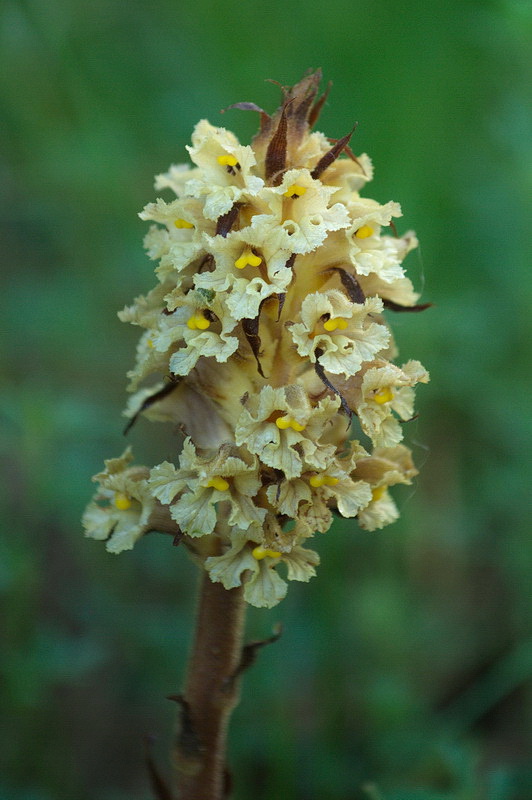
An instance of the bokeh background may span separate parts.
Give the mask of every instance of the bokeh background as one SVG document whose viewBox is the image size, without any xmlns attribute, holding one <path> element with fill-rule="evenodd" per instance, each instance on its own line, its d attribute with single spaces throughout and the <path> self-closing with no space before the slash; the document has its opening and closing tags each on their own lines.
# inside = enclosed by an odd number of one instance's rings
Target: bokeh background
<svg viewBox="0 0 532 800">
<path fill-rule="evenodd" d="M 372 155 L 377 173 L 366 193 L 382 202 L 398 200 L 405 211 L 398 230 L 417 229 L 422 249 L 408 257 L 409 275 L 435 307 L 419 315 L 396 315 L 392 321 L 404 358 L 419 358 L 431 371 L 432 383 L 418 390 L 419 417 L 405 432 L 422 472 L 415 486 L 395 489 L 403 519 L 381 532 L 367 534 L 348 521 L 315 542 L 323 561 L 317 578 L 307 585 L 291 585 L 287 601 L 273 611 L 251 610 L 248 636 L 265 637 L 280 620 L 285 631 L 245 677 L 244 695 L 233 721 L 230 745 L 236 800 L 531 800 L 532 778 L 528 767 L 532 655 L 530 620 L 529 463 L 530 248 L 531 124 L 530 112 L 532 8 L 528 0 L 373 0 L 271 0 L 267 3 L 164 0 L 4 0 L 0 25 L 2 300 L 1 328 L 4 342 L 1 458 L 3 473 L 0 585 L 4 610 L 1 641 L 4 739 L 0 788 L 1 800 L 153 800 L 143 760 L 145 734 L 155 736 L 154 753 L 166 775 L 176 707 L 164 697 L 179 690 L 193 617 L 196 576 L 184 553 L 152 535 L 118 558 L 82 536 L 79 519 L 103 459 L 121 454 L 125 374 L 132 362 L 137 332 L 117 322 L 116 311 L 153 284 L 152 265 L 143 252 L 139 210 L 154 197 L 152 177 L 183 159 L 192 127 L 201 116 L 231 128 L 247 143 L 256 126 L 256 114 L 218 111 L 236 101 L 251 100 L 273 111 L 280 91 L 264 78 L 294 84 L 309 67 L 321 67 L 334 86 L 318 127 L 337 139 L 359 121 L 352 148 Z M 139 461 L 157 463 L 169 433 L 141 420 L 130 435 Z"/>
</svg>

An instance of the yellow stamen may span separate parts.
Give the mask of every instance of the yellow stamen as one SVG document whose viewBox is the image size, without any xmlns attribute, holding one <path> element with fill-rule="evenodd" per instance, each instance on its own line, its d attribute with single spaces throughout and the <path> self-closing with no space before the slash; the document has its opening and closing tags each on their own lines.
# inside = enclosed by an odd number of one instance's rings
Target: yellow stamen
<svg viewBox="0 0 532 800">
<path fill-rule="evenodd" d="M 295 420 L 288 416 L 281 416 L 276 419 L 275 423 L 279 429 L 284 430 L 291 428 L 296 431 L 300 432 L 304 430 L 306 426 L 299 423 Z"/>
<path fill-rule="evenodd" d="M 284 193 L 284 197 L 293 198 L 294 196 L 299 197 L 305 194 L 308 188 L 295 184 L 294 185 L 290 185 Z"/>
<path fill-rule="evenodd" d="M 153 348 L 154 346 L 152 339 L 151 338 L 147 340 L 147 345 L 149 348 Z"/>
<path fill-rule="evenodd" d="M 208 482 L 205 486 L 205 488 L 213 488 L 219 491 L 226 491 L 229 487 L 229 482 L 220 476 L 213 476 Z"/>
<path fill-rule="evenodd" d="M 114 503 L 117 509 L 123 511 L 127 510 L 131 507 L 132 503 L 131 499 L 127 494 L 120 492 L 115 492 Z"/>
<path fill-rule="evenodd" d="M 337 329 L 344 330 L 348 327 L 348 320 L 341 317 L 331 318 L 327 320 L 323 324 L 325 330 L 331 332 Z"/>
<path fill-rule="evenodd" d="M 179 229 L 190 229 L 194 228 L 194 225 L 186 220 L 181 218 L 177 218 L 174 222 L 175 227 Z"/>
<path fill-rule="evenodd" d="M 265 548 L 259 545 L 252 550 L 253 557 L 257 560 L 261 560 L 265 558 L 265 557 L 278 558 L 282 555 L 280 552 L 267 548 Z"/>
<path fill-rule="evenodd" d="M 314 488 L 319 488 L 324 485 L 328 486 L 332 486 L 336 485 L 339 481 L 339 479 L 325 474 L 320 475 L 315 475 L 311 476 L 309 480 L 309 484 Z"/>
<path fill-rule="evenodd" d="M 379 404 L 384 404 L 389 402 L 394 399 L 394 394 L 389 387 L 383 387 L 375 392 L 374 397 L 375 402 Z"/>
<path fill-rule="evenodd" d="M 248 265 L 255 267 L 257 267 L 262 263 L 262 258 L 256 255 L 252 250 L 248 248 L 242 254 L 234 263 L 236 268 L 241 269 L 245 268 Z"/>
<path fill-rule="evenodd" d="M 372 491 L 372 501 L 377 501 L 381 499 L 385 493 L 387 488 L 385 485 L 374 488 Z"/>
<path fill-rule="evenodd" d="M 205 330 L 209 328 L 211 323 L 201 312 L 197 312 L 188 319 L 187 323 L 187 327 L 192 330 Z"/>
<path fill-rule="evenodd" d="M 374 232 L 373 228 L 367 225 L 362 225 L 355 233 L 356 238 L 363 239 L 370 237 Z"/>
<path fill-rule="evenodd" d="M 217 160 L 220 165 L 225 166 L 235 167 L 238 163 L 238 159 L 232 155 L 226 154 L 217 157 Z"/>
</svg>

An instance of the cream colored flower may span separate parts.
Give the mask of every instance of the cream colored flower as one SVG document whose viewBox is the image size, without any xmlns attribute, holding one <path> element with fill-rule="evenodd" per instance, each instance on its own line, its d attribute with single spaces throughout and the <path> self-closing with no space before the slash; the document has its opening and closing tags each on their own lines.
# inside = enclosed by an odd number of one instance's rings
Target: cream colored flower
<svg viewBox="0 0 532 800">
<path fill-rule="evenodd" d="M 353 223 L 345 233 L 349 244 L 349 256 L 353 265 L 360 276 L 366 276 L 373 272 L 383 281 L 388 284 L 403 279 L 405 275 L 401 263 L 405 256 L 407 244 L 406 240 L 388 235 L 381 235 L 381 227 L 390 225 L 392 217 L 401 217 L 401 210 L 399 204 L 391 202 L 381 206 L 374 201 L 360 200 L 349 205 Z M 417 240 L 413 237 L 408 239 L 408 248 L 411 249 L 417 245 Z"/>
<path fill-rule="evenodd" d="M 382 298 L 384 302 L 388 301 L 400 307 L 406 308 L 414 306 L 420 295 L 415 290 L 409 278 L 405 277 L 395 280 L 391 283 L 388 283 L 383 280 L 375 273 L 370 273 L 366 276 L 358 276 L 358 282 L 365 296 L 372 296 L 376 295 Z"/>
<path fill-rule="evenodd" d="M 187 197 L 186 185 L 189 180 L 196 178 L 201 175 L 201 170 L 192 167 L 188 164 L 172 164 L 167 172 L 159 174 L 155 178 L 155 188 L 157 192 L 164 189 L 169 189 L 179 198 L 183 198 Z"/>
<path fill-rule="evenodd" d="M 303 471 L 303 457 L 308 464 L 318 469 L 324 466 L 335 449 L 333 444 L 321 444 L 319 440 L 331 425 L 340 405 L 339 399 L 324 398 L 314 408 L 300 385 L 288 386 L 276 389 L 266 384 L 259 394 L 248 398 L 235 428 L 235 439 L 238 444 L 245 444 L 250 452 L 259 455 L 264 464 L 282 471 L 288 479 L 296 477 Z"/>
<path fill-rule="evenodd" d="M 350 223 L 348 212 L 344 205 L 340 203 L 331 204 L 331 195 L 335 193 L 335 188 L 326 186 L 319 181 L 312 178 L 309 169 L 295 169 L 287 171 L 279 186 L 265 188 L 261 194 L 261 199 L 264 203 L 264 213 L 253 216 L 247 237 L 253 245 L 267 234 L 273 246 L 277 249 L 300 254 L 312 252 L 323 243 L 329 232 L 347 228 Z"/>
<path fill-rule="evenodd" d="M 238 322 L 230 314 L 224 299 L 207 290 L 190 291 L 185 295 L 175 291 L 166 296 L 167 314 L 160 316 L 157 330 L 151 332 L 150 340 L 154 349 L 162 354 L 172 351 L 168 361 L 170 371 L 177 375 L 187 375 L 193 368 L 200 357 L 215 357 L 218 362 L 225 362 L 234 353 L 238 346 L 238 338 L 230 335 Z"/>
<path fill-rule="evenodd" d="M 141 337 L 137 345 L 136 358 L 136 362 L 134 368 L 126 373 L 129 380 L 128 391 L 137 391 L 142 381 L 149 376 L 156 374 L 163 374 L 167 372 L 168 358 L 167 353 L 157 351 L 154 347 L 152 338 L 155 332 L 148 330 Z"/>
<path fill-rule="evenodd" d="M 399 420 L 406 421 L 414 416 L 414 393 L 413 386 L 419 382 L 426 383 L 429 379 L 428 373 L 418 361 L 408 361 L 402 368 L 387 362 L 375 362 L 366 366 L 361 385 L 355 404 L 356 411 L 363 431 L 371 438 L 374 445 L 378 447 L 393 447 L 403 439 L 403 431 Z"/>
<path fill-rule="evenodd" d="M 164 308 L 164 298 L 168 292 L 173 289 L 173 284 L 169 282 L 158 285 L 145 296 L 141 296 L 137 297 L 131 306 L 126 306 L 122 311 L 118 312 L 118 316 L 121 321 L 130 323 L 148 329 L 153 329 L 158 325 L 161 314 Z"/>
<path fill-rule="evenodd" d="M 359 371 L 363 362 L 371 360 L 389 344 L 390 334 L 385 325 L 375 321 L 383 308 L 382 303 L 378 297 L 370 297 L 362 304 L 351 302 L 342 291 L 330 290 L 324 292 L 316 292 L 306 297 L 301 307 L 301 321 L 291 325 L 290 332 L 299 354 L 310 358 L 313 363 L 318 359 L 326 371 L 337 374 L 343 374 L 347 379 Z"/>
<path fill-rule="evenodd" d="M 217 521 L 215 503 L 225 503 L 229 504 L 228 524 L 245 530 L 252 525 L 260 525 L 266 514 L 266 510 L 255 506 L 252 499 L 260 487 L 257 459 L 230 444 L 222 445 L 215 455 L 207 459 L 198 457 L 191 440 L 187 439 L 184 444 L 178 471 L 170 462 L 164 462 L 151 470 L 148 484 L 154 496 L 162 503 L 170 506 L 171 514 L 181 529 L 193 537 L 211 533 Z"/>
<path fill-rule="evenodd" d="M 400 483 L 409 485 L 418 472 L 413 463 L 410 451 L 402 445 L 391 448 L 376 448 L 370 456 L 359 460 L 352 476 L 359 478 L 367 482 L 372 488 L 372 500 L 358 515 L 359 526 L 367 530 L 372 531 L 383 527 L 395 521 L 400 516 L 396 505 L 388 491 L 389 487 Z"/>
<path fill-rule="evenodd" d="M 352 203 L 359 198 L 359 191 L 373 178 L 373 168 L 371 160 L 367 154 L 364 153 L 357 156 L 356 161 L 349 159 L 338 159 L 322 174 L 321 179 L 325 184 L 335 186 L 337 190 L 334 196 L 335 202 L 340 202 L 347 205 Z"/>
<path fill-rule="evenodd" d="M 227 293 L 226 300 L 228 308 L 234 319 L 256 318 L 262 301 L 271 296 L 285 292 L 293 277 L 293 272 L 287 265 L 292 252 L 277 249 L 264 228 L 262 237 L 249 235 L 250 228 L 244 228 L 238 231 L 231 232 L 225 237 L 205 237 L 205 246 L 215 262 L 215 268 L 211 271 L 203 271 L 194 278 L 196 287 Z M 251 237 L 255 239 L 253 246 L 250 242 Z"/>
<path fill-rule="evenodd" d="M 249 541 L 240 534 L 235 534 L 233 544 L 226 553 L 221 556 L 207 558 L 205 566 L 212 580 L 223 584 L 226 590 L 244 584 L 244 598 L 251 604 L 258 607 L 273 607 L 286 595 L 287 585 L 277 572 L 276 566 L 283 563 L 287 568 L 287 579 L 308 582 L 315 574 L 315 568 L 319 563 L 319 555 L 313 551 L 296 545 L 290 553 L 278 552 Z"/>
<path fill-rule="evenodd" d="M 131 448 L 127 448 L 120 458 L 105 460 L 105 470 L 92 478 L 101 486 L 85 512 L 82 520 L 86 536 L 107 542 L 106 549 L 115 554 L 133 548 L 134 544 L 149 528 L 149 519 L 156 503 L 147 488 L 148 469 L 140 467 L 129 467 L 132 457 Z"/>
<path fill-rule="evenodd" d="M 160 262 L 155 271 L 161 282 L 172 280 L 173 284 L 188 289 L 192 284 L 192 279 L 204 254 L 202 234 L 213 234 L 215 230 L 214 222 L 201 218 L 201 202 L 191 198 L 177 200 L 167 203 L 158 197 L 155 203 L 149 203 L 139 215 L 142 220 L 152 220 L 166 227 L 152 226 L 145 238 L 144 244 L 150 258 Z"/>
<path fill-rule="evenodd" d="M 361 508 L 367 506 L 371 499 L 371 487 L 364 481 L 353 481 L 351 474 L 356 466 L 356 459 L 369 456 L 363 448 L 356 446 L 347 458 L 330 457 L 322 469 L 318 470 L 310 468 L 304 471 L 300 477 L 269 486 L 266 492 L 270 503 L 282 514 L 295 518 L 301 514 L 308 523 L 309 514 L 313 515 L 310 509 L 318 505 L 321 509 L 319 517 L 323 520 L 328 519 L 329 515 L 324 511 L 324 507 L 332 507 L 338 510 L 343 517 L 355 517 Z M 321 531 L 322 523 L 319 528 L 313 528 Z"/>
<path fill-rule="evenodd" d="M 224 128 L 214 127 L 205 119 L 197 124 L 192 137 L 192 147 L 187 148 L 192 160 L 200 169 L 195 176 L 190 178 L 185 185 L 185 192 L 196 198 L 204 198 L 203 215 L 208 219 L 215 221 L 230 210 L 234 204 L 248 197 L 255 197 L 264 186 L 264 181 L 251 173 L 256 162 L 253 150 L 250 146 L 241 146 L 235 136 Z"/>
</svg>

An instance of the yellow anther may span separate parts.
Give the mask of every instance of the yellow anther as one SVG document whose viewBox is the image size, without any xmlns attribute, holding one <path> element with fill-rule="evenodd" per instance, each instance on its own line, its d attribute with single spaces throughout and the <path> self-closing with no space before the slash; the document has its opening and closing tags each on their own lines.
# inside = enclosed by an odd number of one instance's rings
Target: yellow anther
<svg viewBox="0 0 532 800">
<path fill-rule="evenodd" d="M 385 387 L 376 391 L 374 395 L 374 399 L 376 403 L 380 404 L 384 404 L 389 402 L 394 399 L 394 394 L 389 387 Z"/>
<path fill-rule="evenodd" d="M 225 166 L 235 167 L 238 163 L 238 159 L 232 155 L 226 154 L 217 157 L 217 160 L 220 165 Z"/>
<path fill-rule="evenodd" d="M 208 329 L 211 323 L 204 315 L 199 312 L 197 312 L 188 319 L 187 323 L 187 327 L 192 330 L 204 330 Z"/>
<path fill-rule="evenodd" d="M 131 507 L 132 503 L 131 498 L 127 494 L 120 492 L 115 492 L 114 503 L 117 509 L 123 511 L 127 510 Z"/>
<path fill-rule="evenodd" d="M 373 228 L 367 225 L 362 225 L 355 233 L 356 238 L 363 239 L 370 237 L 374 232 Z"/>
<path fill-rule="evenodd" d="M 234 263 L 236 268 L 241 269 L 245 268 L 248 265 L 255 267 L 257 267 L 262 263 L 262 258 L 256 255 L 252 250 L 248 248 L 242 254 Z"/>
<path fill-rule="evenodd" d="M 257 560 L 261 560 L 267 557 L 275 558 L 279 558 L 282 554 L 280 552 L 267 548 L 265 548 L 259 545 L 252 550 L 253 557 Z"/>
<path fill-rule="evenodd" d="M 181 218 L 177 218 L 174 222 L 175 227 L 179 229 L 190 229 L 194 228 L 194 225 L 186 220 Z"/>
<path fill-rule="evenodd" d="M 387 488 L 385 485 L 384 486 L 380 486 L 373 489 L 372 492 L 372 501 L 377 501 L 381 499 L 385 493 Z"/>
<path fill-rule="evenodd" d="M 149 348 L 153 348 L 154 346 L 152 339 L 151 338 L 147 340 L 147 345 Z"/>
<path fill-rule="evenodd" d="M 348 320 L 341 317 L 331 318 L 327 320 L 323 323 L 325 330 L 331 332 L 338 329 L 345 330 L 348 326 Z"/>
<path fill-rule="evenodd" d="M 309 480 L 309 484 L 314 488 L 319 488 L 324 485 L 328 486 L 332 486 L 336 485 L 339 481 L 339 479 L 325 474 L 320 475 L 313 475 Z"/>
<path fill-rule="evenodd" d="M 281 416 L 276 419 L 275 423 L 279 429 L 284 430 L 291 428 L 295 431 L 300 432 L 304 430 L 306 426 L 299 423 L 295 420 L 288 416 Z"/>
<path fill-rule="evenodd" d="M 208 482 L 205 486 L 205 488 L 213 488 L 219 491 L 226 491 L 229 487 L 229 482 L 220 476 L 213 476 Z"/>
<path fill-rule="evenodd" d="M 299 197 L 305 194 L 308 188 L 298 185 L 294 184 L 295 185 L 290 185 L 284 193 L 284 196 L 290 198 Z"/>
</svg>

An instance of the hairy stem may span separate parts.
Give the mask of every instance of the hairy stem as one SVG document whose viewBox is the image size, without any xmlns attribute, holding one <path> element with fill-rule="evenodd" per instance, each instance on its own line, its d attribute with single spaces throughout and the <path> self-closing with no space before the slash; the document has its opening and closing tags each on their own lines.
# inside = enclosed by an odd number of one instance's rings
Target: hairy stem
<svg viewBox="0 0 532 800">
<path fill-rule="evenodd" d="M 184 693 L 177 699 L 181 706 L 181 725 L 174 749 L 175 765 L 178 771 L 179 800 L 222 800 L 227 794 L 225 750 L 229 718 L 239 699 L 238 670 L 241 658 L 244 621 L 244 603 L 241 586 L 227 591 L 220 583 L 213 583 L 205 573 L 202 578 L 200 599 L 195 637 L 190 657 Z"/>
</svg>

